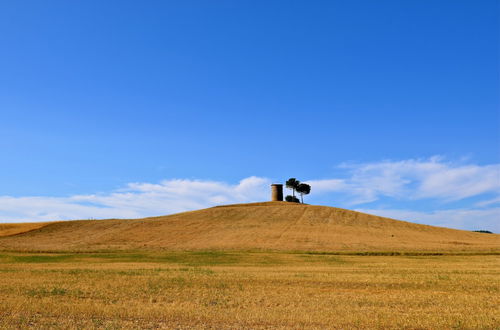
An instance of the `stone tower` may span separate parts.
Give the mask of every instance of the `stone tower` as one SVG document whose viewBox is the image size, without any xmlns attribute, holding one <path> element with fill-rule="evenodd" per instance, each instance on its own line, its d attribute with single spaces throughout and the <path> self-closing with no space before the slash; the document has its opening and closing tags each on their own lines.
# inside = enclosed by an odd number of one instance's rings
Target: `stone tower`
<svg viewBox="0 0 500 330">
<path fill-rule="evenodd" d="M 281 184 L 271 184 L 271 200 L 274 201 L 283 201 L 283 185 Z"/>
</svg>

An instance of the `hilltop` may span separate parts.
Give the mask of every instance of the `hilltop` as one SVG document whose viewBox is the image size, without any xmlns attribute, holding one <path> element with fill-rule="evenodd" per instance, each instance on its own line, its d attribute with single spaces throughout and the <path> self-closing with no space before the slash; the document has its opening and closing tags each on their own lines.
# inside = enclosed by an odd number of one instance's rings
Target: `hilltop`
<svg viewBox="0 0 500 330">
<path fill-rule="evenodd" d="M 164 216 L 139 219 L 123 220 L 116 219 L 63 221 L 48 223 L 13 225 L 0 225 L 0 249 L 5 250 L 30 251 L 81 251 L 146 249 L 151 250 L 202 250 L 211 249 L 234 250 L 328 251 L 481 251 L 485 252 L 500 251 L 500 234 L 484 234 L 418 224 L 371 215 L 339 208 L 281 202 L 258 203 L 228 205 Z"/>
</svg>

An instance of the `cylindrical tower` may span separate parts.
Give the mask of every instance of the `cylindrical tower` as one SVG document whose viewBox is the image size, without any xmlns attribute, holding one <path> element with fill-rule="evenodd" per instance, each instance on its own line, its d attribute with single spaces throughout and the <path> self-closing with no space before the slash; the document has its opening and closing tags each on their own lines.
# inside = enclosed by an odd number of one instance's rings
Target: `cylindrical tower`
<svg viewBox="0 0 500 330">
<path fill-rule="evenodd" d="M 271 184 L 271 200 L 274 201 L 283 201 L 283 185 L 281 184 Z"/>
</svg>

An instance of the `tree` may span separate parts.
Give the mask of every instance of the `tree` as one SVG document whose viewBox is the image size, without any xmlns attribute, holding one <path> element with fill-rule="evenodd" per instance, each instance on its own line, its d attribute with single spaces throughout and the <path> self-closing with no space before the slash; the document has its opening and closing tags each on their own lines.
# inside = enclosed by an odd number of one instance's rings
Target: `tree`
<svg viewBox="0 0 500 330">
<path fill-rule="evenodd" d="M 300 202 L 298 198 L 291 195 L 287 195 L 285 198 L 286 201 L 289 202 L 293 202 L 298 203 Z"/>
<path fill-rule="evenodd" d="M 292 189 L 293 193 L 293 197 L 295 198 L 295 191 L 299 185 L 300 183 L 301 182 L 295 179 L 297 178 L 291 178 L 286 181 L 286 186 L 288 189 Z"/>
<path fill-rule="evenodd" d="M 311 186 L 307 184 L 303 183 L 300 183 L 296 188 L 297 192 L 301 195 L 301 201 L 303 204 L 303 195 L 305 195 L 309 194 L 311 190 Z"/>
</svg>

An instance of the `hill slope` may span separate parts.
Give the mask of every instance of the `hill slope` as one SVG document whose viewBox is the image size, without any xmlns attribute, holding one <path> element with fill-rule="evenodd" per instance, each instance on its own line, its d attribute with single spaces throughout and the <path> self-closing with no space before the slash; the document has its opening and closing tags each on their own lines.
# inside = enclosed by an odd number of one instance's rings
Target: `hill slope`
<svg viewBox="0 0 500 330">
<path fill-rule="evenodd" d="M 43 222 L 38 222 L 36 223 L 5 223 L 7 224 L 0 223 L 0 237 L 5 236 L 9 236 L 27 232 L 29 231 L 38 229 L 47 225 L 51 223 Z"/>
<path fill-rule="evenodd" d="M 249 249 L 331 251 L 500 251 L 500 235 L 478 233 L 417 224 L 375 216 L 338 208 L 278 202 L 229 205 L 159 217 L 128 220 L 92 220 L 66 221 L 50 223 L 23 233 L 0 237 L 0 249 L 6 250 L 35 251 L 86 251 L 116 249 L 160 249 L 185 250 L 208 249 Z"/>
</svg>

